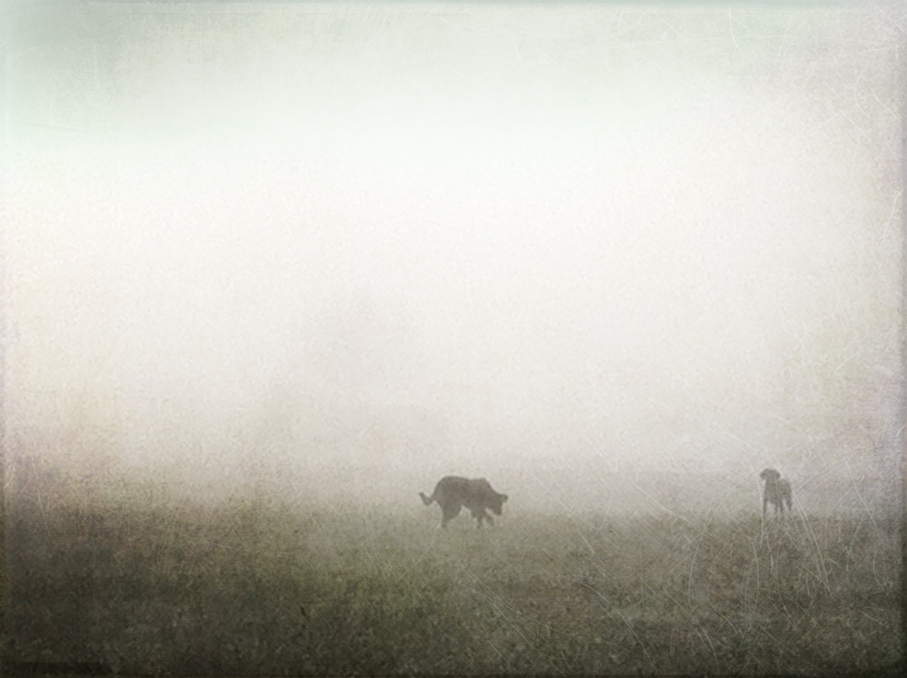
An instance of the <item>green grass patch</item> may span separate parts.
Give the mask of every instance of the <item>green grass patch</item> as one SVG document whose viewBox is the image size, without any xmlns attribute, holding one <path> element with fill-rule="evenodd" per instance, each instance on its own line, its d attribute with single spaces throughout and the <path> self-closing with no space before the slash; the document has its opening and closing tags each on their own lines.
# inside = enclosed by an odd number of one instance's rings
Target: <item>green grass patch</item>
<svg viewBox="0 0 907 678">
<path fill-rule="evenodd" d="M 16 662 L 100 662 L 121 673 L 270 675 L 419 674 L 692 674 L 821 674 L 887 670 L 901 660 L 900 536 L 896 528 L 856 517 L 780 521 L 656 518 L 610 519 L 606 516 L 506 516 L 496 528 L 475 530 L 465 518 L 439 530 L 437 514 L 418 505 L 398 513 L 371 509 L 299 513 L 258 504 L 217 511 L 58 510 L 51 514 L 21 500 L 9 515 L 7 559 L 11 591 L 7 620 L 6 656 Z"/>
</svg>

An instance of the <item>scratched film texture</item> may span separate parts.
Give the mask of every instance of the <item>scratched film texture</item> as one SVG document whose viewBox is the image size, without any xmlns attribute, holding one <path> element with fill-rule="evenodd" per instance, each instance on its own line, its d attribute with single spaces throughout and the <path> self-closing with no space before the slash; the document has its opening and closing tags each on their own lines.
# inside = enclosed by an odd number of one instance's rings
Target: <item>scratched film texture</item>
<svg viewBox="0 0 907 678">
<path fill-rule="evenodd" d="M 10 3 L 5 10 L 2 233 L 6 571 L 3 649 L 8 670 L 86 670 L 187 675 L 494 674 L 896 674 L 901 657 L 903 378 L 903 65 L 907 17 L 897 3 L 721 5 L 366 3 L 96 3 Z M 442 530 L 440 507 L 420 502 L 446 474 L 485 479 L 508 498 L 492 524 L 477 531 L 469 505 Z M 774 468 L 792 488 L 789 508 L 776 485 L 759 477 Z"/>
</svg>

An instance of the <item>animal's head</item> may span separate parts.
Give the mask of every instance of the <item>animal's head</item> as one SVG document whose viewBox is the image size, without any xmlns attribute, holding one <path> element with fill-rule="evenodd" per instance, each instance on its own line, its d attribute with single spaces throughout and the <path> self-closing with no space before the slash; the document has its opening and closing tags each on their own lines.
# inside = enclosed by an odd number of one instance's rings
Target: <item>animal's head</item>
<svg viewBox="0 0 907 678">
<path fill-rule="evenodd" d="M 767 482 L 777 481 L 782 476 L 779 472 L 773 469 L 766 469 L 761 472 L 760 477 Z"/>
<path fill-rule="evenodd" d="M 493 513 L 497 515 L 501 515 L 503 503 L 507 501 L 508 498 L 506 494 L 502 494 L 494 493 L 489 499 L 489 506 Z"/>
</svg>

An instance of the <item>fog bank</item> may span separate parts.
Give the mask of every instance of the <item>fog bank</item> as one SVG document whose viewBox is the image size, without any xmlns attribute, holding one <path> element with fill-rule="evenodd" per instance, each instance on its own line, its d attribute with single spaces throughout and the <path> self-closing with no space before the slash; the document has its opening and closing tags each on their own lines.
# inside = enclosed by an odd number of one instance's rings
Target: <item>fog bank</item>
<svg viewBox="0 0 907 678">
<path fill-rule="evenodd" d="M 629 8 L 607 5 L 102 5 L 10 9 L 5 140 L 4 327 L 7 473 L 18 473 L 17 492 L 34 492 L 32 457 L 64 477 L 90 476 L 105 486 L 147 482 L 174 495 L 212 504 L 261 494 L 292 501 L 410 504 L 444 474 L 483 476 L 514 498 L 512 510 L 759 510 L 758 471 L 778 467 L 802 495 L 803 510 L 859 510 L 898 503 L 902 422 L 902 199 L 900 30 L 886 5 L 824 8 Z"/>
</svg>

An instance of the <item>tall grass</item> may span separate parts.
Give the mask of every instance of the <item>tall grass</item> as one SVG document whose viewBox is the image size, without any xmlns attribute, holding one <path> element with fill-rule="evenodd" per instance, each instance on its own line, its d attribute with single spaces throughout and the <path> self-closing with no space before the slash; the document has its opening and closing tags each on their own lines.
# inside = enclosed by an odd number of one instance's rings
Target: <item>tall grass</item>
<svg viewBox="0 0 907 678">
<path fill-rule="evenodd" d="M 762 522 L 758 517 L 688 520 L 672 517 L 613 520 L 601 515 L 570 517 L 531 515 L 507 516 L 495 528 L 478 530 L 464 517 L 439 530 L 439 517 L 414 498 L 412 510 L 346 509 L 300 512 L 258 501 L 219 510 L 44 510 L 22 498 L 10 516 L 7 554 L 11 591 L 5 651 L 12 662 L 102 662 L 120 673 L 316 675 L 391 673 L 440 674 L 551 674 L 830 673 L 892 670 L 900 658 L 900 545 L 897 523 L 877 524 L 858 516 Z"/>
</svg>

